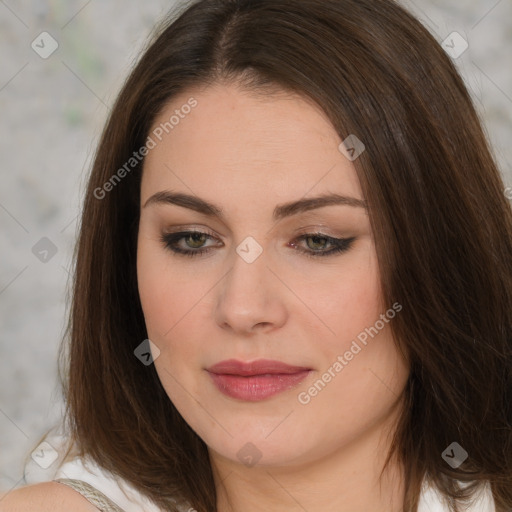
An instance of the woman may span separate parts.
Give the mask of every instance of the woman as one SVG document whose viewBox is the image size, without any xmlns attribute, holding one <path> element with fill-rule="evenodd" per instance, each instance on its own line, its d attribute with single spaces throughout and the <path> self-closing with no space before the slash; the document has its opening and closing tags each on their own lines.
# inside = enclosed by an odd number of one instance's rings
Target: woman
<svg viewBox="0 0 512 512">
<path fill-rule="evenodd" d="M 341 512 L 474 510 L 503 512 L 512 509 L 511 431 L 512 265 L 512 217 L 502 182 L 468 93 L 448 56 L 423 26 L 396 3 L 384 0 L 198 0 L 164 23 L 124 85 L 103 133 L 88 184 L 77 249 L 66 390 L 69 443 L 53 481 L 20 489 L 4 498 L 6 510 L 26 510 L 36 501 L 40 510 L 196 510 L 200 512 L 320 510 Z"/>
</svg>

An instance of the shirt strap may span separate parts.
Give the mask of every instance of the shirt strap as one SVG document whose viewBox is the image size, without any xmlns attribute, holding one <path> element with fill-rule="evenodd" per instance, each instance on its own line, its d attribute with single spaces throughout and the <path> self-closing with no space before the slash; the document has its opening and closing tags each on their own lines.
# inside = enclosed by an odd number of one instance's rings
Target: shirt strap
<svg viewBox="0 0 512 512">
<path fill-rule="evenodd" d="M 98 508 L 102 512 L 125 512 L 105 495 L 100 491 L 91 485 L 84 481 L 76 479 L 68 479 L 61 478 L 53 480 L 66 485 L 72 488 L 84 496 L 87 500 Z"/>
</svg>

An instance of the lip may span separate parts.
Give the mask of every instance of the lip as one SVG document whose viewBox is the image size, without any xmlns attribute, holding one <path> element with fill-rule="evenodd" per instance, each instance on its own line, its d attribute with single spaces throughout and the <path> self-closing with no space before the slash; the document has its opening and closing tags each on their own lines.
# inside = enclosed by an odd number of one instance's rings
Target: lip
<svg viewBox="0 0 512 512">
<path fill-rule="evenodd" d="M 270 360 L 261 360 L 250 362 L 246 362 L 230 359 L 216 364 L 207 369 L 207 370 L 218 390 L 230 397 L 246 401 L 259 401 L 293 388 L 305 379 L 313 369 L 305 367 L 289 365 L 280 361 Z"/>
</svg>

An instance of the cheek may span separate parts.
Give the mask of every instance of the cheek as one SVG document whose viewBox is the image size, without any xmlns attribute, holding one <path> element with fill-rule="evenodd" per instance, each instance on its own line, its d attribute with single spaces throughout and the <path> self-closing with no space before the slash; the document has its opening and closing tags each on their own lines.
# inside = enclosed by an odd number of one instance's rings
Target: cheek
<svg viewBox="0 0 512 512">
<path fill-rule="evenodd" d="M 139 237 L 139 242 L 137 254 L 137 277 L 139 294 L 149 336 L 151 337 L 154 333 L 155 328 L 159 330 L 159 324 L 162 320 L 165 307 L 166 298 L 165 294 L 166 286 L 159 277 L 164 277 L 161 271 L 158 255 L 155 250 L 151 250 L 146 242 L 141 242 Z"/>
<path fill-rule="evenodd" d="M 348 261 L 345 267 L 329 277 L 323 280 L 323 286 L 319 287 L 317 292 L 313 294 L 310 288 L 304 288 L 301 292 L 312 306 L 313 311 L 317 312 L 322 332 L 326 332 L 326 340 L 330 340 L 329 347 L 340 350 L 366 328 L 372 326 L 380 316 L 389 306 L 382 305 L 380 279 L 376 257 L 371 251 L 366 253 L 361 257 L 355 257 L 353 261 Z"/>
<path fill-rule="evenodd" d="M 205 279 L 199 279 L 190 273 L 177 270 L 173 266 L 172 256 L 152 242 L 143 241 L 138 247 L 137 262 L 137 274 L 139 294 L 149 339 L 154 342 L 163 353 L 168 350 L 188 358 L 194 351 L 194 340 L 205 338 L 200 335 L 201 326 L 205 323 L 199 319 L 204 319 L 208 305 L 208 301 L 205 297 L 212 285 L 211 280 Z M 187 343 L 181 343 L 182 339 L 187 339 Z"/>
<path fill-rule="evenodd" d="M 199 332 L 194 333 L 194 329 L 200 329 L 201 323 L 190 320 L 201 311 L 201 304 L 198 300 L 208 287 L 192 277 L 172 270 L 171 257 L 150 241 L 144 241 L 138 246 L 137 261 L 137 273 L 139 293 L 149 339 L 160 349 L 160 356 L 154 360 L 155 368 L 167 395 L 188 423 L 197 427 L 205 424 L 205 419 L 190 400 L 190 396 L 200 396 L 200 389 L 197 388 L 196 375 L 187 371 L 183 361 L 197 361 L 201 350 L 194 341 L 202 339 Z M 215 427 L 211 424 L 210 429 Z"/>
<path fill-rule="evenodd" d="M 179 317 L 180 304 L 183 305 L 185 296 L 188 288 L 177 282 L 173 277 L 173 273 L 169 272 L 169 258 L 164 251 L 156 246 L 157 244 L 150 240 L 139 239 L 137 255 L 137 277 L 139 294 L 149 337 L 153 337 L 155 342 L 163 338 Z"/>
<path fill-rule="evenodd" d="M 334 341 L 323 345 L 325 366 L 321 369 L 327 373 L 319 378 L 326 383 L 325 390 L 318 393 L 318 398 L 310 410 L 321 413 L 322 408 L 334 403 L 340 404 L 339 414 L 333 413 L 332 422 L 350 434 L 350 429 L 345 422 L 348 412 L 354 424 L 367 425 L 386 414 L 405 384 L 408 374 L 408 370 L 394 343 L 391 326 L 397 313 L 391 304 L 383 304 L 381 298 L 381 289 L 377 265 L 372 265 L 354 273 L 351 279 L 337 289 L 337 299 L 335 308 L 324 305 L 326 321 L 337 335 L 329 337 Z M 321 382 L 317 389 L 324 389 Z"/>
</svg>

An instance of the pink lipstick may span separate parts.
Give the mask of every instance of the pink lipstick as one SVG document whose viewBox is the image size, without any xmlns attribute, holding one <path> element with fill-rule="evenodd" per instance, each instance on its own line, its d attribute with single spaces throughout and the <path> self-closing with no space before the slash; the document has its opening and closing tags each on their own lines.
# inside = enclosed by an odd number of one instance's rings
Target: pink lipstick
<svg viewBox="0 0 512 512">
<path fill-rule="evenodd" d="M 207 369 L 208 372 L 217 388 L 226 395 L 238 399 L 248 401 L 259 401 L 270 397 L 296 386 L 306 378 L 312 370 L 311 368 L 289 365 L 275 360 L 260 360 L 248 363 L 231 359 L 216 364 Z"/>
</svg>

